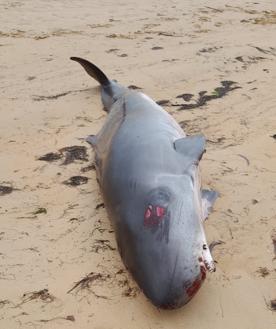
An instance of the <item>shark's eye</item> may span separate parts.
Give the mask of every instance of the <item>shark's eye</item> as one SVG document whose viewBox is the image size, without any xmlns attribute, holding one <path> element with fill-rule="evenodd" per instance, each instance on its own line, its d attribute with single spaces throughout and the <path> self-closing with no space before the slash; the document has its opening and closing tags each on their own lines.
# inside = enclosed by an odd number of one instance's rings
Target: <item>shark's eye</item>
<svg viewBox="0 0 276 329">
<path fill-rule="evenodd" d="M 159 218 L 164 216 L 165 212 L 165 208 L 158 206 L 155 207 L 156 214 L 157 218 L 158 216 Z"/>
<path fill-rule="evenodd" d="M 203 244 L 203 250 L 207 250 L 207 245 L 205 244 Z"/>
<path fill-rule="evenodd" d="M 153 209 L 152 205 L 149 205 L 145 212 L 144 218 L 147 219 L 149 219 L 152 215 Z"/>
<path fill-rule="evenodd" d="M 159 205 L 153 205 L 149 204 L 145 211 L 144 216 L 144 225 L 147 226 L 154 226 L 159 224 L 159 223 L 163 218 L 166 213 L 166 208 L 163 207 Z"/>
</svg>

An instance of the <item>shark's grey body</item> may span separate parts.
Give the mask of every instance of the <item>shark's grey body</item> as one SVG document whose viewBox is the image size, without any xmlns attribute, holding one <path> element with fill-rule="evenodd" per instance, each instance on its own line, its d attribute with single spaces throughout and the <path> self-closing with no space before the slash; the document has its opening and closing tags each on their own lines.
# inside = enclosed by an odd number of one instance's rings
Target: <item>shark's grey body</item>
<svg viewBox="0 0 276 329">
<path fill-rule="evenodd" d="M 90 75 L 102 84 L 102 99 L 108 115 L 105 123 L 97 135 L 89 136 L 87 140 L 94 147 L 97 174 L 107 211 L 115 229 L 117 242 L 123 261 L 145 294 L 156 306 L 164 308 L 177 308 L 188 302 L 196 292 L 205 278 L 206 270 L 214 271 L 215 267 L 206 240 L 202 223 L 216 197 L 216 192 L 201 190 L 198 169 L 198 163 L 205 149 L 205 138 L 200 135 L 187 137 L 182 129 L 172 117 L 152 100 L 142 93 L 121 86 L 117 83 L 108 79 L 97 67 L 85 60 L 75 57 L 71 58 L 80 63 Z"/>
</svg>

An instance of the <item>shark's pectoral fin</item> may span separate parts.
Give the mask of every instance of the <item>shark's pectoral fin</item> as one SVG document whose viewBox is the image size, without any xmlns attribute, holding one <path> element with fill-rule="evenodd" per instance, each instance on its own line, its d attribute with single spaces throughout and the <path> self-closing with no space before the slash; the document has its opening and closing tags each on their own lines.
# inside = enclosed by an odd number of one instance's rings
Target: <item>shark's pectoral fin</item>
<svg viewBox="0 0 276 329">
<path fill-rule="evenodd" d="M 212 241 L 209 245 L 210 252 L 212 252 L 215 246 L 223 244 L 225 244 L 225 242 L 221 240 L 216 240 Z"/>
<path fill-rule="evenodd" d="M 206 141 L 204 136 L 202 135 L 195 135 L 193 136 L 189 136 L 182 138 L 179 139 L 174 142 L 174 147 L 177 152 L 181 153 L 186 157 L 190 159 L 194 163 L 198 163 L 201 159 L 202 156 L 205 151 L 205 145 Z"/>
<path fill-rule="evenodd" d="M 97 139 L 96 135 L 90 135 L 86 138 L 86 142 L 90 144 L 93 148 L 96 146 Z"/>
<path fill-rule="evenodd" d="M 215 202 L 215 201 L 219 195 L 218 192 L 211 190 L 207 190 L 203 189 L 201 192 L 202 200 L 203 220 L 207 219 L 208 216 L 212 209 L 213 205 Z"/>
</svg>

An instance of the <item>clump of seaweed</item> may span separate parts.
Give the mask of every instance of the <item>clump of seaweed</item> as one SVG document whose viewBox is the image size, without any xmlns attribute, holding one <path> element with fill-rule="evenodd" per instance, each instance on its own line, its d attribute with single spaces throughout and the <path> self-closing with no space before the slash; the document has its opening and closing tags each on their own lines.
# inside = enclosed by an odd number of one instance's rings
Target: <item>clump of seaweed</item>
<svg viewBox="0 0 276 329">
<path fill-rule="evenodd" d="M 93 244 L 92 248 L 92 252 L 99 253 L 99 251 L 113 250 L 112 251 L 116 250 L 117 249 L 112 246 L 111 247 L 110 241 L 106 239 L 96 239 L 94 243 Z"/>
<path fill-rule="evenodd" d="M 50 152 L 38 158 L 38 160 L 43 161 L 51 162 L 56 161 L 62 158 L 62 154 L 58 153 Z"/>
<path fill-rule="evenodd" d="M 265 25 L 276 24 L 276 12 L 274 11 L 265 11 L 263 15 L 263 16 L 258 17 L 251 20 L 254 23 L 252 24 Z"/>
<path fill-rule="evenodd" d="M 48 289 L 43 289 L 41 290 L 28 293 L 24 293 L 22 298 L 22 302 L 21 304 L 35 300 L 40 300 L 44 302 L 45 303 L 50 303 L 54 301 L 55 299 L 55 297 L 51 294 L 49 293 Z"/>
<path fill-rule="evenodd" d="M 171 106 L 178 107 L 178 110 L 182 110 L 193 109 L 201 107 L 205 105 L 210 101 L 212 100 L 221 98 L 228 94 L 231 91 L 241 88 L 241 87 L 236 85 L 236 82 L 230 81 L 221 81 L 221 83 L 222 87 L 218 87 L 214 89 L 214 90 L 211 94 L 207 94 L 207 91 L 200 91 L 198 95 L 199 95 L 197 99 L 194 103 L 175 104 L 171 104 Z M 177 98 L 181 98 L 185 101 L 190 101 L 194 95 L 190 94 L 181 94 L 183 95 L 178 95 Z"/>
<path fill-rule="evenodd" d="M 70 293 L 75 290 L 77 293 L 81 291 L 82 290 L 86 290 L 86 289 L 92 291 L 95 296 L 98 297 L 104 298 L 106 299 L 108 297 L 96 295 L 94 291 L 90 289 L 92 288 L 92 285 L 96 282 L 103 282 L 109 279 L 110 277 L 110 275 L 109 274 L 105 275 L 104 274 L 91 272 L 79 281 L 76 283 L 74 285 L 67 293 Z"/>
<path fill-rule="evenodd" d="M 41 207 L 37 208 L 32 214 L 34 215 L 41 214 L 47 214 L 47 209 L 43 207 Z"/>
<path fill-rule="evenodd" d="M 257 274 L 258 272 L 260 276 L 264 278 L 265 277 L 270 274 L 270 273 L 267 267 L 259 267 L 258 271 L 257 269 Z"/>
<path fill-rule="evenodd" d="M 126 290 L 123 292 L 123 296 L 128 297 L 135 297 L 139 294 L 140 290 L 138 287 L 132 287 L 128 286 Z"/>
<path fill-rule="evenodd" d="M 54 95 L 47 96 L 37 95 L 33 96 L 33 100 L 36 101 L 42 101 L 46 100 L 50 99 L 48 100 L 58 99 L 59 97 L 63 97 L 69 94 L 70 93 L 72 92 L 70 91 L 66 92 L 65 92 Z M 41 39 L 41 37 L 37 37 L 37 39 Z"/>
<path fill-rule="evenodd" d="M 118 281 L 118 284 L 119 286 L 124 288 L 122 295 L 125 297 L 135 297 L 139 294 L 140 290 L 141 289 L 137 286 L 132 286 L 128 277 L 126 274 L 125 270 L 121 269 L 118 271 L 117 271 L 116 275 L 123 276 L 121 280 L 120 278 Z"/>
<path fill-rule="evenodd" d="M 77 186 L 85 184 L 88 182 L 88 177 L 82 176 L 73 176 L 71 177 L 67 180 L 62 183 L 69 186 Z"/>
<path fill-rule="evenodd" d="M 5 183 L 4 183 L 0 185 L 0 196 L 1 196 L 12 193 L 12 192 L 14 189 L 11 184 Z"/>
<path fill-rule="evenodd" d="M 170 101 L 168 100 L 160 100 L 155 102 L 157 103 L 157 104 L 161 106 L 170 105 Z"/>
<path fill-rule="evenodd" d="M 65 317 L 63 317 L 61 316 L 52 318 L 50 319 L 43 319 L 39 320 L 39 322 L 46 323 L 56 320 L 65 320 L 73 322 L 75 322 L 75 317 L 73 315 L 69 315 Z"/>
<path fill-rule="evenodd" d="M 92 164 L 82 168 L 81 169 L 80 171 L 83 173 L 94 170 L 96 170 L 95 164 L 93 162 Z"/>
<path fill-rule="evenodd" d="M 6 299 L 7 300 L 0 300 L 0 309 L 4 307 L 6 305 L 10 304 L 11 302 L 10 301 Z"/>
<path fill-rule="evenodd" d="M 65 147 L 59 150 L 65 158 L 63 165 L 67 165 L 75 161 L 75 160 L 88 161 L 88 159 L 87 148 L 84 146 L 68 146 L 70 147 Z"/>
<path fill-rule="evenodd" d="M 150 49 L 155 50 L 160 50 L 165 49 L 163 47 L 159 46 L 155 46 Z"/>
<path fill-rule="evenodd" d="M 130 89 L 137 90 L 141 90 L 142 88 L 135 85 L 129 85 L 128 88 Z"/>
<path fill-rule="evenodd" d="M 38 160 L 42 161 L 53 162 L 61 159 L 64 158 L 64 162 L 61 164 L 66 165 L 67 165 L 77 160 L 84 161 L 88 161 L 87 147 L 83 146 L 79 146 L 75 145 L 76 146 L 70 146 L 59 149 L 58 152 L 50 152 L 46 154 L 39 157 Z"/>
<path fill-rule="evenodd" d="M 100 208 L 105 208 L 105 207 L 104 203 L 101 203 L 97 204 L 95 208 L 96 210 Z"/>
</svg>

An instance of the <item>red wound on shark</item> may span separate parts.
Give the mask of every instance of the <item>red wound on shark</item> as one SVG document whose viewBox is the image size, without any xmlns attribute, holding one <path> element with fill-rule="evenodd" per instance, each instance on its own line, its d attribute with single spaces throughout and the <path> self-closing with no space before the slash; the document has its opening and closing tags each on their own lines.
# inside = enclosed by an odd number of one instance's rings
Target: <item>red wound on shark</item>
<svg viewBox="0 0 276 329">
<path fill-rule="evenodd" d="M 206 270 L 204 266 L 200 266 L 200 274 L 199 276 L 189 287 L 185 289 L 187 294 L 189 297 L 193 297 L 199 289 L 201 286 L 206 277 Z"/>
<path fill-rule="evenodd" d="M 151 227 L 159 224 L 162 220 L 164 217 L 166 213 L 166 209 L 163 207 L 156 205 L 158 206 L 154 206 L 150 204 L 149 204 L 145 211 L 144 216 L 144 226 Z"/>
</svg>

